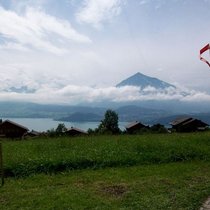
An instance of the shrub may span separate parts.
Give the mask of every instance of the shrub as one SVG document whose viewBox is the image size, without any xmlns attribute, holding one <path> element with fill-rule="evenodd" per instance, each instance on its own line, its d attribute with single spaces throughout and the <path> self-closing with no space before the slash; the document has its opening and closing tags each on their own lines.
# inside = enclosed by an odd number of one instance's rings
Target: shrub
<svg viewBox="0 0 210 210">
<path fill-rule="evenodd" d="M 165 125 L 162 125 L 158 123 L 159 124 L 156 124 L 152 126 L 151 126 L 150 130 L 153 132 L 158 133 L 168 133 L 168 130 L 163 126 Z"/>
</svg>

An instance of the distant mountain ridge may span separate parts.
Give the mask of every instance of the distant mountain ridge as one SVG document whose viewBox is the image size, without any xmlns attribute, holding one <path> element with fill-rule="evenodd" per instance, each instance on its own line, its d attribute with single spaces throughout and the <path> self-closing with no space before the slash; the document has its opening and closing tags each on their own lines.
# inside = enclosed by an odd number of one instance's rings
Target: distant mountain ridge
<svg viewBox="0 0 210 210">
<path fill-rule="evenodd" d="M 153 87 L 157 89 L 163 89 L 171 87 L 176 88 L 174 85 L 168 83 L 163 81 L 156 78 L 150 77 L 143 74 L 139 72 L 117 84 L 116 87 L 129 86 L 137 86 L 142 88 L 142 89 L 149 86 Z"/>
<path fill-rule="evenodd" d="M 95 122 L 99 122 L 103 119 L 103 115 L 101 113 L 101 115 L 93 113 L 86 113 L 80 112 L 76 112 L 72 114 L 71 114 L 66 117 L 55 119 L 58 121 L 74 122 L 88 122 L 86 121 Z"/>
<path fill-rule="evenodd" d="M 105 111 L 110 108 L 117 112 L 119 117 L 119 121 L 124 122 L 129 122 L 137 120 L 147 124 L 156 124 L 154 123 L 168 124 L 170 121 L 178 116 L 189 115 L 199 119 L 209 124 L 210 124 L 210 114 L 209 103 L 206 109 L 204 105 L 203 108 L 200 103 L 196 104 L 186 104 L 186 108 L 181 102 L 177 103 L 172 101 L 166 104 L 161 103 L 161 107 L 154 103 L 160 103 L 158 102 L 152 101 L 141 104 L 137 104 L 139 103 L 127 105 L 120 103 L 114 107 L 108 106 L 104 107 L 90 106 L 78 106 L 56 105 L 43 105 L 31 103 L 5 102 L 0 102 L 0 118 L 50 118 L 63 121 L 80 122 L 99 122 L 103 119 Z M 181 109 L 176 110 L 174 109 L 181 105 Z M 191 106 L 195 105 L 195 107 Z"/>
</svg>

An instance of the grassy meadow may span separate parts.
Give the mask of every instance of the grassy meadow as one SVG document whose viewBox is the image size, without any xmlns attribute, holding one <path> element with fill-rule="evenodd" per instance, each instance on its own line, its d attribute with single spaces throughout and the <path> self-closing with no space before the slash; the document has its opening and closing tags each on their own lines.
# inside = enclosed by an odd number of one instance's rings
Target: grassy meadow
<svg viewBox="0 0 210 210">
<path fill-rule="evenodd" d="M 3 140 L 3 151 L 5 174 L 6 175 L 5 184 L 0 190 L 0 205 L 5 209 L 199 209 L 202 203 L 210 194 L 210 132 L 198 132 L 200 133 L 182 134 L 155 134 L 133 135 L 101 136 L 77 137 L 39 138 L 20 141 Z"/>
</svg>

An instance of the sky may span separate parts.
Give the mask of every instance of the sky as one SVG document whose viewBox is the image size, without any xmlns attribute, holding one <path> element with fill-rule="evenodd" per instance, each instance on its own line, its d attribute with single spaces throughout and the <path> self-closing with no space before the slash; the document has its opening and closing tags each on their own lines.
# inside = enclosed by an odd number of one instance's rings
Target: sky
<svg viewBox="0 0 210 210">
<path fill-rule="evenodd" d="M 210 102 L 210 68 L 203 62 L 199 60 L 199 50 L 210 42 L 210 29 L 209 25 L 210 15 L 210 0 L 74 0 L 0 0 L 0 101 L 10 101 L 15 100 L 42 103 L 53 103 L 76 104 L 84 102 L 91 102 L 104 100 L 119 101 L 129 101 L 153 99 L 174 99 L 198 101 L 203 100 Z M 116 88 L 115 85 L 137 72 L 160 79 L 166 82 L 176 85 L 179 89 L 162 91 L 148 88 L 143 96 L 136 87 L 130 87 Z M 182 95 L 183 90 L 188 92 L 187 97 Z M 207 52 L 204 57 L 210 60 L 210 56 Z"/>
</svg>

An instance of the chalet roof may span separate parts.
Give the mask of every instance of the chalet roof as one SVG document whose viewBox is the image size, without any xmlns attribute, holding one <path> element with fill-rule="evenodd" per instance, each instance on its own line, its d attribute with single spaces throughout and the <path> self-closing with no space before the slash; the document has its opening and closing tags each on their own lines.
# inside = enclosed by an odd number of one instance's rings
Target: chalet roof
<svg viewBox="0 0 210 210">
<path fill-rule="evenodd" d="M 138 121 L 134 121 L 136 122 L 132 122 L 125 126 L 126 130 L 127 129 L 131 128 L 139 124 L 145 126 L 143 124 Z"/>
<path fill-rule="evenodd" d="M 192 120 L 194 118 L 188 117 L 179 117 L 181 118 L 176 118 L 174 121 L 170 122 L 170 125 L 176 126 L 177 125 L 185 123 Z"/>
<path fill-rule="evenodd" d="M 39 134 L 40 136 L 40 132 L 33 130 L 32 129 L 29 133 L 29 134 L 38 136 Z"/>
<path fill-rule="evenodd" d="M 80 133 L 87 134 L 87 132 L 78 128 L 74 127 L 72 127 L 66 130 L 68 131 L 65 132 L 76 131 Z"/>
<path fill-rule="evenodd" d="M 17 127 L 19 127 L 27 131 L 30 130 L 28 128 L 19 124 L 9 120 L 7 120 L 3 121 L 0 125 L 0 126 L 6 124 L 7 123 L 15 125 Z"/>
<path fill-rule="evenodd" d="M 195 118 L 188 117 L 184 117 L 182 118 L 178 118 L 171 122 L 170 124 L 173 126 L 182 125 L 186 125 L 194 122 L 198 122 L 202 124 L 204 126 L 209 126 L 209 125 L 202 121 Z"/>
<path fill-rule="evenodd" d="M 202 121 L 194 118 L 192 118 L 192 119 L 187 121 L 182 124 L 185 125 L 189 124 L 193 122 L 200 122 L 198 123 L 202 124 L 202 126 L 209 126 L 209 125 Z"/>
</svg>

